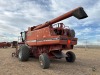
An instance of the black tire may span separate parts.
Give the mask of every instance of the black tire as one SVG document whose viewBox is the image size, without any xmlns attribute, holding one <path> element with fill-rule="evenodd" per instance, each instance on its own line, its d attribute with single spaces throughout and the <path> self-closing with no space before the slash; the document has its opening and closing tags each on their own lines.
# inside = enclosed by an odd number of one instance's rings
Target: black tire
<svg viewBox="0 0 100 75">
<path fill-rule="evenodd" d="M 20 61 L 27 61 L 29 58 L 30 51 L 29 53 L 30 49 L 25 45 L 22 45 L 19 49 L 18 57 Z"/>
<path fill-rule="evenodd" d="M 76 58 L 75 54 L 73 52 L 69 51 L 67 53 L 66 51 L 67 58 L 66 56 L 66 61 L 69 62 L 74 62 Z"/>
<path fill-rule="evenodd" d="M 70 33 L 71 37 L 75 37 L 75 32 L 73 29 L 71 31 L 70 29 Z"/>
<path fill-rule="evenodd" d="M 40 66 L 44 69 L 45 69 L 49 68 L 50 64 L 50 61 L 48 55 L 45 53 L 44 53 L 40 55 L 39 58 Z"/>
</svg>

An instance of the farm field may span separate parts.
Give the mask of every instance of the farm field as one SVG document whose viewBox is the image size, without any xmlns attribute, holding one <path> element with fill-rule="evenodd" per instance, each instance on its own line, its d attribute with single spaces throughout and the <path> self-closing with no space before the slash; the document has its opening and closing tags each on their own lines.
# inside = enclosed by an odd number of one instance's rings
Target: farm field
<svg viewBox="0 0 100 75">
<path fill-rule="evenodd" d="M 39 66 L 39 62 L 38 59 L 30 58 L 29 61 L 25 62 L 22 62 L 20 61 L 16 58 L 11 56 L 12 52 L 16 51 L 15 50 L 15 48 L 4 48 L 6 49 L 0 48 L 0 75 L 100 75 L 100 49 L 89 49 L 85 50 L 84 48 L 76 48 L 73 50 L 72 50 L 76 55 L 76 61 L 74 63 L 70 63 L 66 62 L 65 58 L 61 59 L 58 60 L 58 59 L 51 60 L 50 68 L 48 69 L 43 69 Z M 66 52 L 65 50 L 64 52 Z"/>
</svg>

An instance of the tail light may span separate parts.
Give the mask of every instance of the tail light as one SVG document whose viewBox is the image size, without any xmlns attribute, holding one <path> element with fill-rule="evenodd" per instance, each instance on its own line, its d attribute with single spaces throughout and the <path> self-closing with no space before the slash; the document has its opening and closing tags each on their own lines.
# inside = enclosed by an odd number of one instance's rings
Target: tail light
<svg viewBox="0 0 100 75">
<path fill-rule="evenodd" d="M 71 42 L 71 40 L 68 40 L 67 43 L 70 44 Z"/>
</svg>

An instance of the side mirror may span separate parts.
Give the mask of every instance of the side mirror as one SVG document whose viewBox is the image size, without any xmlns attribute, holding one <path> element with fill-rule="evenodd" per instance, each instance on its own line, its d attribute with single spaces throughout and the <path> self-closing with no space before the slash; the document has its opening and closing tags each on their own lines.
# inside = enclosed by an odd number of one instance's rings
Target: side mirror
<svg viewBox="0 0 100 75">
<path fill-rule="evenodd" d="M 22 33 L 24 32 L 20 32 L 22 38 Z"/>
</svg>

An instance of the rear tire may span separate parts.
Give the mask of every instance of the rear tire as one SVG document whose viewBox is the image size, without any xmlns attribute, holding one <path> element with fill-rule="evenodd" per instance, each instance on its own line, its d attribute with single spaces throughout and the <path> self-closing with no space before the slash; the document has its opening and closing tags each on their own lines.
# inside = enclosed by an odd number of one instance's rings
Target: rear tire
<svg viewBox="0 0 100 75">
<path fill-rule="evenodd" d="M 30 49 L 25 45 L 22 45 L 19 49 L 18 57 L 20 61 L 27 61 L 29 58 L 30 51 L 29 53 Z"/>
<path fill-rule="evenodd" d="M 40 55 L 39 58 L 40 66 L 44 69 L 45 69 L 49 68 L 50 64 L 50 61 L 48 55 L 45 53 L 44 53 Z"/>
<path fill-rule="evenodd" d="M 69 62 L 74 62 L 76 58 L 75 54 L 73 52 L 69 51 L 65 53 L 67 54 L 66 55 L 69 57 L 66 57 L 66 61 Z"/>
</svg>

